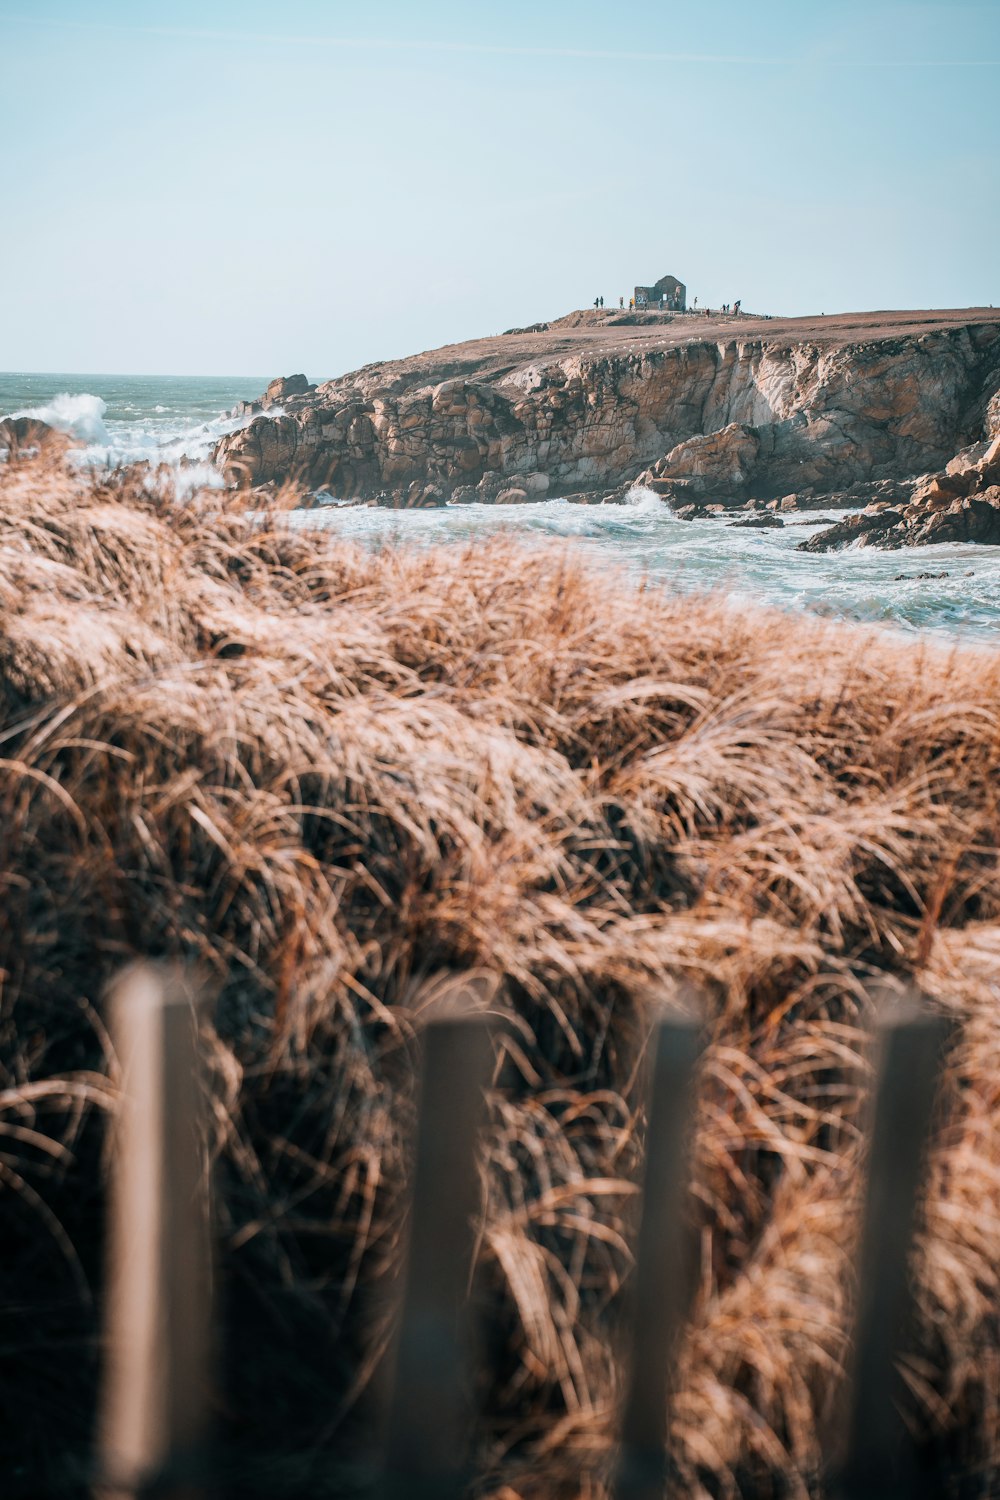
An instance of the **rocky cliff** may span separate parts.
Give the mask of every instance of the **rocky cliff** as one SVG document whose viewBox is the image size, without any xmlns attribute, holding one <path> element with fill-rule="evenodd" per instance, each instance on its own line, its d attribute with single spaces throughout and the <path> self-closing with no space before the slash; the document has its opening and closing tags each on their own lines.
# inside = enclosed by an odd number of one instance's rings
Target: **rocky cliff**
<svg viewBox="0 0 1000 1500">
<path fill-rule="evenodd" d="M 822 495 L 932 472 L 1000 420 L 1000 311 L 983 309 L 961 312 L 864 314 L 812 319 L 703 319 L 693 314 L 635 320 L 610 314 L 585 314 L 392 362 L 373 365 L 315 387 L 298 377 L 275 381 L 247 411 L 249 425 L 221 441 L 215 457 L 231 482 L 252 486 L 292 479 L 343 497 L 375 498 L 399 506 L 605 492 L 641 477 L 668 498 L 771 502 L 790 495 Z"/>
</svg>

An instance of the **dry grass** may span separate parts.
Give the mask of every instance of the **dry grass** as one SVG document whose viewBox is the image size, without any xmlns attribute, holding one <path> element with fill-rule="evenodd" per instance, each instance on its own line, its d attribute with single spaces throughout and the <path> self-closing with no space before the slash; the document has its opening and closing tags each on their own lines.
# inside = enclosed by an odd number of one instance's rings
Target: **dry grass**
<svg viewBox="0 0 1000 1500">
<path fill-rule="evenodd" d="M 95 485 L 31 463 L 0 469 L 0 1167 L 4 1292 L 0 1323 L 0 1468 L 18 1494 L 71 1493 L 83 1483 L 93 1411 L 104 1183 L 103 1123 L 114 1102 L 114 1066 L 100 1016 L 105 981 L 133 953 L 197 957 L 222 992 L 211 1045 L 218 1079 L 226 1358 L 218 1406 L 229 1443 L 264 1489 L 316 1495 L 366 1422 L 365 1389 L 381 1336 L 384 1278 L 396 1254 L 415 1033 L 430 984 L 455 970 L 497 977 L 493 1006 L 510 1020 L 497 1065 L 488 1213 L 479 1268 L 492 1357 L 482 1443 L 485 1482 L 525 1496 L 599 1493 L 617 1373 L 613 1356 L 637 1149 L 632 1085 L 653 997 L 691 980 L 703 991 L 711 1039 L 701 1091 L 690 1214 L 700 1236 L 702 1276 L 683 1352 L 674 1452 L 681 1494 L 803 1494 L 815 1489 L 819 1436 L 837 1391 L 850 1289 L 871 979 L 912 975 L 958 1020 L 919 1256 L 921 1324 L 907 1360 L 915 1418 L 937 1460 L 993 1473 L 997 1466 L 1000 1275 L 1000 882 L 997 867 L 1000 656 L 899 644 L 869 631 L 671 596 L 585 569 L 559 549 L 510 543 L 373 553 L 286 527 L 280 508 L 253 524 L 208 494 L 181 509 L 137 479 Z M 279 1464 L 294 1452 L 297 1482 Z"/>
</svg>

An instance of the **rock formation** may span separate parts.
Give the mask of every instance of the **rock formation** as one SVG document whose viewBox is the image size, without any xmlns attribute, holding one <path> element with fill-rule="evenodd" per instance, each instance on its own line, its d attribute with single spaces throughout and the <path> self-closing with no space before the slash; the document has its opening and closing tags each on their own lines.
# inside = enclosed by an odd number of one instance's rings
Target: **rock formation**
<svg viewBox="0 0 1000 1500">
<path fill-rule="evenodd" d="M 693 315 L 626 328 L 612 316 L 572 314 L 566 319 L 397 361 L 373 365 L 312 388 L 301 375 L 273 382 L 259 402 L 244 408 L 250 424 L 219 442 L 216 458 L 231 482 L 250 486 L 293 479 L 345 498 L 373 498 L 400 506 L 448 501 L 514 499 L 606 490 L 640 477 L 668 499 L 740 504 L 808 494 L 817 505 L 853 486 L 887 485 L 941 467 L 951 455 L 1000 423 L 1000 312 L 980 310 L 964 313 L 846 315 L 827 319 L 702 319 Z"/>
<path fill-rule="evenodd" d="M 655 464 L 643 479 L 656 492 L 670 497 L 709 496 L 717 500 L 744 495 L 759 458 L 761 445 L 758 429 L 742 423 L 731 423 L 720 430 L 693 437 L 681 442 Z"/>
<path fill-rule="evenodd" d="M 755 529 L 780 529 L 784 527 L 785 523 L 781 517 L 769 511 L 755 511 L 728 523 L 732 528 Z"/>
<path fill-rule="evenodd" d="M 80 445 L 80 440 L 58 431 L 40 418 L 28 416 L 12 416 L 0 420 L 0 449 L 13 454 L 24 454 L 64 452 L 67 448 Z"/>
<path fill-rule="evenodd" d="M 890 548 L 946 542 L 970 542 L 993 545 L 1000 544 L 1000 435 L 969 447 L 949 461 L 942 472 L 922 477 L 913 488 L 909 503 L 902 507 L 878 506 L 849 517 L 800 544 L 799 551 L 831 551 L 852 544 Z"/>
</svg>

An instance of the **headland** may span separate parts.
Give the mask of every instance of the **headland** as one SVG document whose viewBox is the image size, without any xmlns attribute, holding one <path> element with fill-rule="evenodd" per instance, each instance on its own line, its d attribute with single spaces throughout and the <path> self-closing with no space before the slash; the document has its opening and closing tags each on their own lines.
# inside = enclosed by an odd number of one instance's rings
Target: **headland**
<svg viewBox="0 0 1000 1500">
<path fill-rule="evenodd" d="M 939 311 L 892 311 L 791 318 L 587 309 L 559 319 L 362 368 L 316 386 L 300 375 L 275 379 L 259 401 L 245 404 L 248 426 L 220 440 L 215 457 L 230 481 L 253 488 L 293 482 L 345 498 L 407 508 L 477 501 L 512 503 L 549 496 L 598 501 L 619 498 L 638 481 L 662 496 L 683 516 L 741 509 L 777 513 L 836 505 L 906 507 L 933 475 L 964 453 L 963 470 L 979 462 L 1000 430 L 1000 310 L 977 308 Z M 976 540 L 977 526 L 965 516 L 953 539 Z M 990 470 L 971 486 L 975 493 L 995 487 Z"/>
</svg>

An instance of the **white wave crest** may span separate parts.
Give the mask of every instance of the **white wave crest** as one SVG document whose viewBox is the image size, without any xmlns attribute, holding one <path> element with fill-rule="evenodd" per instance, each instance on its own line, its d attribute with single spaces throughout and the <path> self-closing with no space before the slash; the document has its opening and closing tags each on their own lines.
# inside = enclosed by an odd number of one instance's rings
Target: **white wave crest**
<svg viewBox="0 0 1000 1500">
<path fill-rule="evenodd" d="M 43 421 L 55 430 L 79 439 L 89 444 L 109 444 L 110 438 L 103 420 L 107 407 L 106 402 L 98 396 L 86 393 L 73 395 L 65 392 L 56 395 L 46 404 L 12 413 L 16 417 L 28 417 Z"/>
<path fill-rule="evenodd" d="M 250 424 L 259 412 L 226 410 L 200 420 L 192 420 L 181 407 L 161 402 L 146 406 L 122 401 L 112 404 L 110 417 L 108 401 L 93 393 L 60 393 L 43 402 L 8 414 L 37 419 L 77 440 L 80 445 L 70 450 L 68 461 L 79 468 L 115 470 L 133 463 L 147 463 L 181 501 L 198 489 L 223 487 L 224 479 L 211 461 L 217 440 Z M 276 417 L 284 414 L 280 407 L 272 408 L 266 415 Z M 6 449 L 0 447 L 0 462 L 6 455 Z"/>
<path fill-rule="evenodd" d="M 659 495 L 647 487 L 636 483 L 628 491 L 625 498 L 627 504 L 640 510 L 660 513 L 672 516 L 670 508 Z"/>
<path fill-rule="evenodd" d="M 225 481 L 221 472 L 210 463 L 196 463 L 177 467 L 170 471 L 173 498 L 180 500 L 187 499 L 198 490 L 213 489 L 221 489 L 225 487 Z"/>
</svg>

